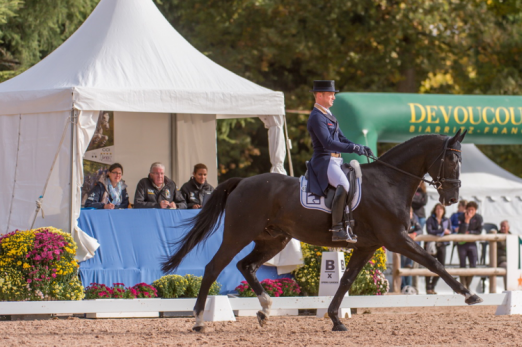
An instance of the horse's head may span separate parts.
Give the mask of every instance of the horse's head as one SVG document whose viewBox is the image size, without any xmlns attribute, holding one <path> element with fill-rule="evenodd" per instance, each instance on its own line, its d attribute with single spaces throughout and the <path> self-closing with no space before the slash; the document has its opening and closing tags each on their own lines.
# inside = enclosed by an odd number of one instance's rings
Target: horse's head
<svg viewBox="0 0 522 347">
<path fill-rule="evenodd" d="M 453 137 L 447 137 L 444 141 L 440 155 L 438 156 L 430 167 L 428 172 L 433 179 L 437 186 L 436 187 L 439 194 L 439 200 L 443 205 L 448 206 L 457 202 L 459 198 L 460 179 L 461 165 L 462 161 L 461 152 L 461 144 L 467 132 L 467 130 L 462 133 L 460 129 Z"/>
</svg>

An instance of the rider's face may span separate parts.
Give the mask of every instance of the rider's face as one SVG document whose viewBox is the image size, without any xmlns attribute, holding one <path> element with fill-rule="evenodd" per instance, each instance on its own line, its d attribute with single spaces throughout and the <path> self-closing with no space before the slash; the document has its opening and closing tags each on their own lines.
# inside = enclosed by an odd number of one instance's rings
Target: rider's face
<svg viewBox="0 0 522 347">
<path fill-rule="evenodd" d="M 320 92 L 316 94 L 316 102 L 322 106 L 328 108 L 332 107 L 335 99 L 335 93 L 333 92 Z"/>
</svg>

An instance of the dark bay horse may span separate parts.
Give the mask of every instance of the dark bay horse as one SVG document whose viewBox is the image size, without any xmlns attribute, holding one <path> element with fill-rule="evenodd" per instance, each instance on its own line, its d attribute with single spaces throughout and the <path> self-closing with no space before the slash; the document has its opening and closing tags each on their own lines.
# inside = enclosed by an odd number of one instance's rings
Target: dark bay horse
<svg viewBox="0 0 522 347">
<path fill-rule="evenodd" d="M 203 311 L 210 286 L 229 262 L 246 246 L 254 240 L 254 250 L 236 265 L 258 297 L 263 310 L 257 313 L 261 327 L 269 317 L 272 302 L 269 296 L 263 289 L 255 275 L 259 267 L 283 249 L 292 238 L 314 245 L 353 248 L 354 250 L 338 289 L 328 309 L 328 313 L 333 322 L 333 331 L 347 330 L 338 318 L 338 309 L 345 294 L 349 289 L 359 272 L 379 247 L 384 246 L 391 251 L 405 255 L 439 275 L 454 291 L 465 296 L 465 302 L 472 305 L 483 301 L 473 294 L 446 272 L 443 265 L 408 237 L 409 215 L 412 198 L 422 177 L 428 172 L 432 178 L 439 177 L 437 184 L 440 202 L 445 205 L 456 203 L 459 197 L 460 149 L 465 134 L 459 131 L 455 136 L 425 135 L 415 137 L 395 147 L 373 163 L 361 165 L 363 173 L 362 198 L 359 207 L 353 212 L 356 223 L 354 230 L 358 237 L 357 244 L 332 242 L 330 232 L 331 216 L 325 212 L 305 209 L 300 204 L 298 179 L 279 174 L 263 174 L 244 179 L 232 178 L 218 185 L 200 213 L 192 221 L 192 230 L 177 243 L 181 246 L 170 259 L 163 263 L 163 271 L 167 273 L 176 269 L 186 255 L 199 243 L 206 240 L 215 230 L 221 215 L 225 213 L 223 242 L 212 260 L 207 264 L 194 311 L 196 320 L 195 331 L 204 331 Z"/>
</svg>

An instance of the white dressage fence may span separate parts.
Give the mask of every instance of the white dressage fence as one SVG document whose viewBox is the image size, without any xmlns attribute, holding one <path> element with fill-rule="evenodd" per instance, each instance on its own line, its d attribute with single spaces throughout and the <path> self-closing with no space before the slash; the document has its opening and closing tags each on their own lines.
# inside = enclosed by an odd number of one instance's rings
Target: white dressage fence
<svg viewBox="0 0 522 347">
<path fill-rule="evenodd" d="M 0 302 L 0 315 L 68 314 L 99 313 L 150 312 L 183 312 L 192 311 L 196 301 L 195 297 L 187 299 L 111 299 L 72 301 L 44 301 L 22 302 Z M 467 306 L 464 301 L 464 297 L 460 295 L 385 295 L 381 296 L 350 296 L 343 299 L 341 308 L 415 307 L 452 306 Z M 239 298 L 223 296 L 209 296 L 205 308 L 205 321 L 235 321 L 233 310 L 260 310 L 261 306 L 257 298 Z M 484 302 L 478 305 L 498 306 L 496 314 L 522 314 L 522 291 L 480 295 Z M 332 296 L 319 296 L 317 297 L 286 297 L 272 298 L 273 302 L 272 309 L 328 309 Z"/>
</svg>

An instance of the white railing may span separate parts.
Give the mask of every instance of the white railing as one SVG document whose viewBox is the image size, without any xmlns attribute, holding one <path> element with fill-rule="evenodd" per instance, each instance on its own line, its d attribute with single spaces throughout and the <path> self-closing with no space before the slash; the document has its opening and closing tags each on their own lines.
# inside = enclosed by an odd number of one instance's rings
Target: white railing
<svg viewBox="0 0 522 347">
<path fill-rule="evenodd" d="M 415 241 L 436 242 L 452 241 L 457 242 L 466 242 L 485 241 L 489 242 L 489 267 L 485 268 L 446 268 L 446 271 L 453 276 L 488 276 L 490 283 L 490 293 L 496 293 L 496 276 L 506 276 L 506 269 L 497 267 L 497 251 L 496 242 L 506 240 L 506 234 L 498 234 L 492 233 L 483 235 L 456 234 L 452 234 L 441 237 L 430 235 L 420 235 L 415 238 Z M 400 254 L 393 252 L 393 264 L 392 271 L 394 292 L 399 294 L 401 285 L 401 276 L 439 276 L 427 269 L 407 269 L 401 268 Z"/>
</svg>

